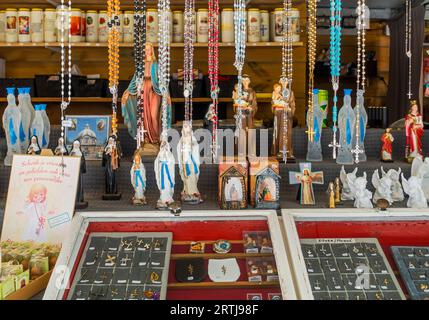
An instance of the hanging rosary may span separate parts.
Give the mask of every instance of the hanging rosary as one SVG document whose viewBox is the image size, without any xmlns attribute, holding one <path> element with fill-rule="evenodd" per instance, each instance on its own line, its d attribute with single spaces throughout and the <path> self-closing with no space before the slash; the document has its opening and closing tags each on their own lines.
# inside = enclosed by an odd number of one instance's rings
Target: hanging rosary
<svg viewBox="0 0 429 320">
<path fill-rule="evenodd" d="M 107 0 L 108 8 L 108 26 L 109 30 L 108 39 L 108 51 L 109 73 L 109 88 L 112 95 L 112 133 L 117 139 L 117 108 L 118 94 L 119 72 L 119 39 L 120 21 L 119 17 L 120 13 L 120 0 Z"/>
<path fill-rule="evenodd" d="M 214 163 L 217 159 L 218 145 L 217 137 L 218 119 L 218 97 L 219 89 L 218 85 L 219 63 L 219 0 L 209 0 L 208 4 L 209 8 L 209 33 L 208 56 L 210 88 L 210 92 L 212 103 L 209 108 L 212 112 L 212 144 L 211 148 Z"/>
<path fill-rule="evenodd" d="M 313 93 L 314 85 L 314 74 L 316 53 L 317 41 L 317 0 L 309 0 L 308 3 L 308 61 L 309 78 L 308 89 L 308 112 L 310 115 L 309 120 L 308 127 L 306 132 L 308 136 L 308 141 L 313 142 L 315 133 L 313 129 L 314 127 L 314 91 Z"/>
<path fill-rule="evenodd" d="M 137 134 L 136 138 L 137 142 L 137 148 L 141 147 L 144 142 L 144 136 L 145 132 L 144 123 L 144 90 L 143 86 L 144 84 L 146 52 L 145 48 L 146 40 L 146 0 L 134 0 L 134 53 L 136 76 L 137 98 Z"/>
<path fill-rule="evenodd" d="M 167 113 L 169 93 L 168 89 L 170 78 L 170 30 L 169 26 L 170 20 L 170 0 L 159 0 L 158 5 L 159 29 L 158 27 L 159 50 L 158 48 L 159 63 L 158 67 L 159 83 L 162 99 L 161 107 L 162 113 L 162 131 L 161 135 L 166 140 L 168 128 L 168 115 Z"/>
<path fill-rule="evenodd" d="M 334 93 L 333 102 L 332 114 L 333 120 L 333 140 L 329 147 L 333 148 L 333 159 L 336 159 L 337 153 L 337 148 L 341 147 L 336 138 L 338 128 L 337 127 L 337 121 L 338 109 L 337 109 L 339 84 L 341 61 L 340 62 L 341 54 L 341 13 L 342 9 L 341 0 L 332 0 L 330 3 L 331 18 L 330 37 L 330 58 L 331 80 Z"/>
<path fill-rule="evenodd" d="M 283 92 L 283 98 L 286 103 L 286 107 L 283 113 L 283 128 L 282 132 L 283 136 L 283 144 L 281 152 L 283 156 L 283 160 L 286 164 L 287 160 L 288 132 L 288 117 L 287 115 L 289 107 L 290 109 L 289 103 L 292 93 L 293 67 L 293 41 L 291 12 L 292 8 L 292 0 L 283 0 L 283 26 L 282 49 L 282 74 L 280 80 L 282 86 Z M 284 85 L 287 83 L 287 87 Z"/>
<path fill-rule="evenodd" d="M 412 92 L 412 20 L 411 22 L 412 16 L 412 12 L 411 0 L 407 0 L 406 3 L 406 12 L 405 16 L 406 30 L 405 41 L 406 55 L 408 59 L 408 91 L 407 95 L 410 101 L 413 95 Z"/>
<path fill-rule="evenodd" d="M 237 92 L 237 97 L 238 103 L 237 112 L 235 116 L 236 122 L 236 127 L 235 136 L 238 137 L 242 128 L 242 111 L 240 106 L 243 98 L 242 76 L 245 58 L 246 44 L 247 33 L 246 22 L 246 0 L 234 0 L 234 23 L 235 45 L 235 60 L 234 65 L 237 70 L 238 75 Z"/>
<path fill-rule="evenodd" d="M 365 11 L 365 0 L 358 0 L 357 11 L 358 9 L 358 15 L 356 29 L 357 27 L 357 44 L 358 48 L 357 61 L 357 86 L 356 113 L 356 123 L 355 132 L 356 141 L 355 148 L 351 150 L 355 157 L 355 163 L 359 163 L 359 155 L 364 153 L 364 150 L 360 147 L 359 143 L 360 137 L 360 108 L 364 106 L 364 97 L 366 80 L 365 61 L 366 51 L 365 44 L 366 40 Z"/>
<path fill-rule="evenodd" d="M 61 34 L 61 103 L 60 107 L 61 111 L 61 137 L 65 142 L 65 112 L 71 102 L 71 96 L 72 84 L 71 86 L 72 76 L 71 74 L 72 70 L 72 45 L 70 40 L 71 38 L 71 23 L 72 1 L 70 0 L 68 2 L 68 7 L 64 6 L 64 0 L 61 0 L 61 24 L 60 22 Z M 65 76 L 66 54 L 65 42 L 66 14 L 66 8 L 67 8 L 68 22 L 68 45 L 67 49 L 68 55 L 68 64 L 67 95 L 66 99 L 65 92 Z M 62 172 L 64 175 L 64 153 L 61 153 L 62 159 L 61 168 L 62 166 Z"/>
<path fill-rule="evenodd" d="M 185 0 L 184 23 L 184 66 L 183 70 L 184 74 L 184 87 L 185 109 L 185 121 L 188 121 L 192 128 L 192 105 L 193 83 L 193 69 L 194 47 L 194 41 L 195 31 L 193 27 L 193 17 L 195 10 L 195 0 Z"/>
</svg>

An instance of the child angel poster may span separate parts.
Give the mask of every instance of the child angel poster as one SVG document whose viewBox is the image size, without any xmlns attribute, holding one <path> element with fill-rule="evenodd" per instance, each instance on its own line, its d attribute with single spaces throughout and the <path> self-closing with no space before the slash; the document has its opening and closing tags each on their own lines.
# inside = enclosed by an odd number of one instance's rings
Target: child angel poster
<svg viewBox="0 0 429 320">
<path fill-rule="evenodd" d="M 63 157 L 16 155 L 13 159 L 4 218 L 1 240 L 24 241 L 30 240 L 41 243 L 61 244 L 65 238 L 73 215 L 81 160 L 77 157 Z"/>
</svg>

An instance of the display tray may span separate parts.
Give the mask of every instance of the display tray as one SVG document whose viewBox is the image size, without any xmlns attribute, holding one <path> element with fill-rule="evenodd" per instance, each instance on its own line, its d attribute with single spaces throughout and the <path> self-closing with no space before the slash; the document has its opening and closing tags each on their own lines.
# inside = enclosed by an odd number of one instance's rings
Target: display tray
<svg viewBox="0 0 429 320">
<path fill-rule="evenodd" d="M 389 295 L 384 296 L 385 291 L 397 291 L 401 298 L 410 298 L 403 279 L 400 275 L 392 253 L 392 246 L 429 246 L 429 210 L 393 209 L 387 212 L 379 212 L 375 210 L 356 209 L 348 212 L 344 209 L 324 210 L 297 210 L 282 210 L 283 226 L 288 237 L 286 238 L 287 249 L 291 254 L 290 258 L 297 284 L 298 295 L 303 299 L 347 299 L 356 298 L 357 295 L 342 297 L 314 293 L 314 281 L 310 281 L 312 276 L 306 264 L 309 256 L 302 252 L 307 249 L 306 244 L 315 242 L 340 243 L 345 241 L 362 242 L 368 244 L 373 243 L 379 254 L 377 259 L 380 266 L 384 263 L 386 267 L 380 268 L 374 273 L 374 264 L 370 265 L 369 285 L 374 289 L 370 295 L 365 295 L 367 299 L 378 300 L 400 298 Z M 381 288 L 384 281 L 383 274 L 392 278 L 387 280 L 388 287 Z M 371 257 L 364 252 L 362 259 L 370 261 Z M 353 262 L 353 250 L 348 250 Z M 316 254 L 316 259 L 320 261 L 321 257 Z M 347 287 L 347 282 L 343 281 L 344 286 Z"/>
<path fill-rule="evenodd" d="M 297 298 L 281 231 L 275 211 L 257 212 L 227 212 L 209 211 L 204 213 L 200 212 L 186 212 L 177 217 L 167 213 L 152 212 L 146 213 L 118 212 L 112 213 L 79 213 L 74 220 L 68 240 L 63 245 L 56 268 L 45 293 L 44 299 L 74 299 L 76 285 L 81 277 L 81 269 L 85 261 L 95 260 L 87 258 L 91 242 L 94 237 L 122 238 L 127 237 L 143 237 L 142 232 L 161 235 L 171 234 L 171 253 L 165 255 L 165 266 L 166 274 L 165 293 L 161 289 L 159 298 L 171 300 L 184 299 L 227 299 L 245 300 L 250 299 L 293 299 Z M 198 281 L 183 281 L 178 274 L 186 272 L 189 260 L 199 258 L 200 263 L 195 270 L 203 271 Z M 257 232 L 267 234 L 271 244 L 269 250 L 258 245 L 249 251 L 247 244 L 253 242 L 244 237 L 250 234 L 252 237 Z M 92 295 L 81 292 L 83 298 L 94 299 L 112 299 L 108 289 Z M 205 242 L 204 252 L 190 253 L 191 242 Z M 131 291 L 123 287 L 120 296 L 129 299 Z M 64 266 L 69 270 L 68 281 L 64 281 Z M 253 274 L 250 267 L 261 264 L 257 272 Z M 108 285 L 114 285 L 115 278 L 113 274 Z M 106 257 L 102 256 L 98 264 L 103 264 Z M 232 259 L 237 262 L 232 264 L 226 259 Z M 136 289 L 128 281 L 126 285 Z M 224 249 L 226 253 L 215 253 Z M 222 247 L 229 243 L 231 248 Z M 216 242 L 223 239 L 229 242 Z M 250 277 L 255 274 L 261 278 Z M 140 286 L 141 292 L 147 290 Z M 58 286 L 58 282 L 65 285 Z M 146 286 L 152 287 L 149 282 Z M 142 300 L 144 295 L 139 295 Z"/>
</svg>

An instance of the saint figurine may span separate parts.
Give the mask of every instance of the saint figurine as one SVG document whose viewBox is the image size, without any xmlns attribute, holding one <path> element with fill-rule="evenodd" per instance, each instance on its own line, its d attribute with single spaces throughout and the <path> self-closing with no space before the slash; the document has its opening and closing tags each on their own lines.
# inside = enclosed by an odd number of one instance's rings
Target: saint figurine
<svg viewBox="0 0 429 320">
<path fill-rule="evenodd" d="M 248 146 L 248 155 L 255 156 L 256 154 L 256 141 L 253 133 L 248 129 L 254 129 L 254 117 L 257 111 L 257 107 L 256 92 L 250 86 L 250 79 L 248 75 L 243 75 L 242 80 L 242 94 L 240 98 L 238 91 L 238 84 L 235 85 L 232 98 L 233 98 L 233 108 L 237 124 L 240 122 L 240 127 L 237 125 L 236 132 L 236 136 L 238 137 L 237 146 L 239 156 L 246 156 L 245 152 L 243 152 Z M 240 118 L 239 110 L 242 113 Z"/>
<path fill-rule="evenodd" d="M 27 152 L 25 152 L 29 155 L 39 155 L 41 152 L 41 148 L 38 141 L 38 137 L 36 135 L 32 135 L 30 139 L 30 143 L 28 147 L 27 148 Z"/>
<path fill-rule="evenodd" d="M 146 200 L 144 195 L 146 188 L 146 171 L 139 152 L 134 153 L 133 163 L 130 172 L 131 183 L 134 189 L 134 195 L 132 199 L 134 205 L 142 205 L 146 204 Z"/>
<path fill-rule="evenodd" d="M 175 159 L 168 142 L 167 137 L 161 137 L 161 141 L 160 150 L 156 159 L 155 158 L 154 166 L 155 174 L 158 188 L 160 192 L 160 197 L 157 203 L 157 209 L 168 209 L 170 205 L 174 202 L 173 195 L 174 195 L 175 179 Z"/>
<path fill-rule="evenodd" d="M 68 151 L 66 147 L 65 148 L 64 138 L 62 137 L 61 136 L 58 140 L 58 144 L 54 151 L 54 155 L 59 156 L 61 156 L 68 155 Z"/>
<path fill-rule="evenodd" d="M 70 156 L 76 156 L 80 157 L 80 171 L 78 184 L 78 188 L 76 196 L 76 207 L 80 209 L 86 208 L 89 204 L 84 199 L 83 177 L 82 175 L 86 173 L 86 164 L 85 157 L 83 153 L 81 148 L 81 144 L 79 140 L 75 140 L 72 145 L 72 149 L 70 152 Z"/>
<path fill-rule="evenodd" d="M 103 196 L 103 200 L 118 200 L 121 198 L 121 194 L 117 192 L 117 188 L 116 173 L 119 167 L 121 154 L 117 144 L 117 139 L 115 135 L 110 136 L 106 145 L 103 152 L 102 165 L 105 169 L 105 193 Z"/>
<path fill-rule="evenodd" d="M 381 138 L 382 144 L 380 157 L 382 162 L 393 162 L 392 152 L 393 150 L 392 148 L 392 144 L 394 140 L 394 138 L 391 132 L 391 128 L 386 128 L 385 132 L 382 136 Z"/>
<path fill-rule="evenodd" d="M 293 119 L 296 110 L 294 92 L 289 89 L 288 79 L 282 78 L 279 83 L 274 85 L 274 89 L 272 97 L 272 111 L 274 115 L 274 129 L 273 136 L 272 155 L 276 157 L 280 160 L 282 160 L 286 157 L 288 162 L 295 162 L 292 141 Z"/>
<path fill-rule="evenodd" d="M 313 184 L 323 184 L 323 172 L 311 172 L 311 163 L 300 163 L 300 172 L 289 172 L 289 176 L 290 184 L 300 184 L 300 189 L 298 192 L 298 197 L 300 201 L 300 204 L 305 205 L 315 205 L 315 199 L 314 195 Z"/>
<path fill-rule="evenodd" d="M 336 177 L 335 180 L 335 203 L 337 204 L 341 203 L 341 197 L 342 189 L 341 182 L 339 177 Z"/>
<path fill-rule="evenodd" d="M 326 192 L 327 196 L 327 200 L 326 207 L 329 208 L 335 208 L 336 206 L 335 196 L 334 183 L 332 182 L 330 182 L 328 186 L 328 188 Z"/>
<path fill-rule="evenodd" d="M 182 136 L 178 144 L 177 148 L 179 171 L 181 177 L 184 185 L 181 195 L 182 201 L 195 204 L 202 202 L 201 196 L 198 187 L 198 181 L 200 173 L 200 159 L 199 146 L 195 136 L 194 135 L 190 122 L 183 121 Z"/>
<path fill-rule="evenodd" d="M 406 144 L 406 159 L 410 164 L 415 157 L 423 158 L 422 143 L 422 138 L 424 130 L 422 116 L 419 111 L 418 102 L 414 100 L 410 102 L 410 108 L 409 113 L 405 117 Z"/>
</svg>

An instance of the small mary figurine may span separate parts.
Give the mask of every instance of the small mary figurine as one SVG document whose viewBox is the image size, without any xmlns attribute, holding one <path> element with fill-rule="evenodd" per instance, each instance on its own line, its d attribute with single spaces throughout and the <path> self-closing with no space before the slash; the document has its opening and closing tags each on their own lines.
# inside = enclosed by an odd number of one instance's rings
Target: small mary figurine
<svg viewBox="0 0 429 320">
<path fill-rule="evenodd" d="M 160 197 L 157 203 L 157 209 L 168 209 L 169 207 L 174 201 L 173 197 L 174 193 L 175 181 L 175 160 L 174 156 L 172 152 L 166 136 L 164 138 L 162 135 L 161 140 L 160 150 L 156 159 L 155 158 L 154 166 L 155 174 L 158 188 L 160 192 Z"/>
<path fill-rule="evenodd" d="M 131 183 L 134 189 L 134 195 L 132 200 L 134 205 L 142 205 L 146 204 L 146 200 L 144 195 L 146 188 L 146 171 L 141 158 L 139 152 L 136 152 L 133 159 L 133 163 L 130 172 Z"/>
</svg>

